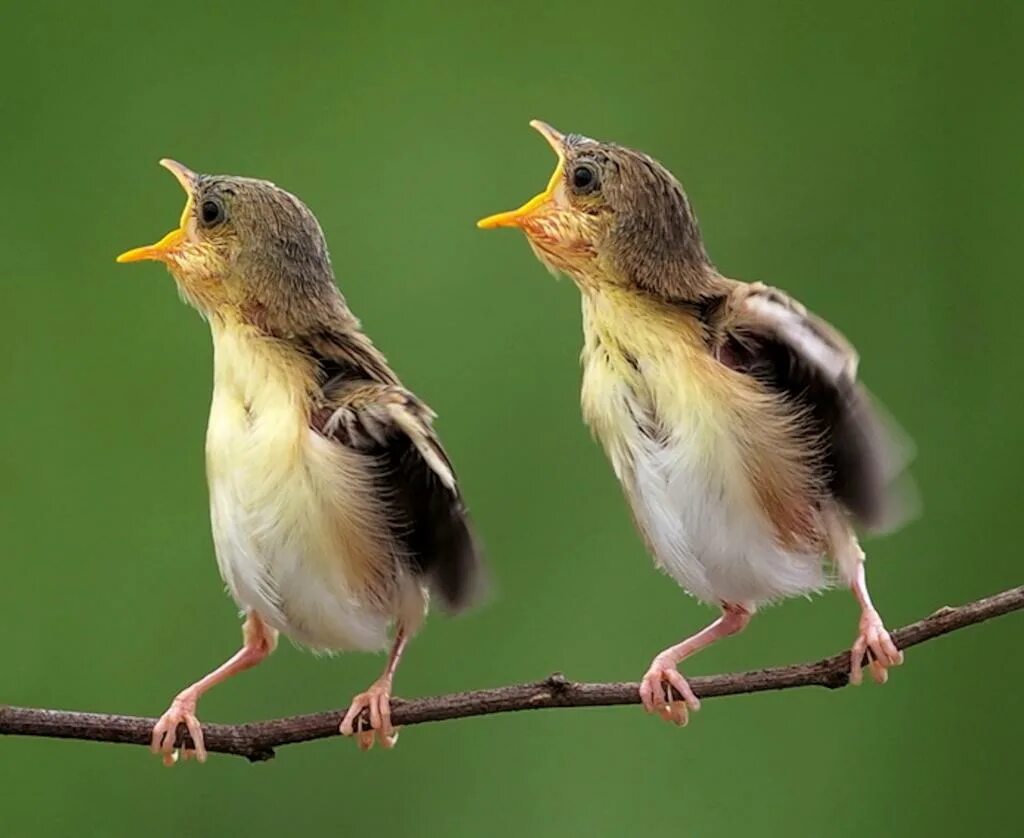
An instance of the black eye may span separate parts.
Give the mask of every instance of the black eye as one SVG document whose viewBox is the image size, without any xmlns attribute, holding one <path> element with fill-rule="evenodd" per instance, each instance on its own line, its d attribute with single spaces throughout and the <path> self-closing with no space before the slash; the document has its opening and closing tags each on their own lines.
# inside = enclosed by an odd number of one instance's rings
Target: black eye
<svg viewBox="0 0 1024 838">
<path fill-rule="evenodd" d="M 575 190 L 579 192 L 587 192 L 592 191 L 597 187 L 598 177 L 596 170 L 592 166 L 585 164 L 580 164 L 573 169 L 572 176 L 572 184 Z"/>
<path fill-rule="evenodd" d="M 200 217 L 203 224 L 207 226 L 211 226 L 218 223 L 224 219 L 224 210 L 219 201 L 211 200 L 205 200 L 200 207 Z"/>
</svg>

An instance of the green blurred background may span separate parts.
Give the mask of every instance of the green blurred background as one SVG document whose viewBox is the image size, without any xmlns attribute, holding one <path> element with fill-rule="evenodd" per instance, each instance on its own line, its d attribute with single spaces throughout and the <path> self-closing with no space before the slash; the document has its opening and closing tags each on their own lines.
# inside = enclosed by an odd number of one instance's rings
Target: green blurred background
<svg viewBox="0 0 1024 838">
<path fill-rule="evenodd" d="M 1020 582 L 1021 375 L 1019 242 L 1024 211 L 1019 3 L 562 3 L 508 3 L 6 5 L 0 37 L 2 388 L 0 534 L 0 702 L 157 715 L 177 690 L 237 648 L 239 623 L 217 575 L 209 535 L 202 446 L 212 377 L 208 331 L 158 266 L 116 267 L 114 254 L 162 235 L 178 219 L 183 195 L 156 159 L 170 155 L 199 170 L 264 176 L 301 195 L 321 218 L 348 301 L 406 382 L 433 405 L 489 550 L 497 588 L 486 609 L 454 621 L 435 615 L 412 647 L 396 683 L 399 695 L 416 696 L 538 678 L 558 669 L 579 680 L 638 679 L 653 654 L 712 616 L 652 569 L 603 457 L 578 418 L 579 297 L 569 281 L 552 282 L 518 235 L 477 232 L 475 218 L 519 203 L 545 183 L 554 161 L 528 119 L 641 147 L 664 161 L 686 184 L 716 261 L 727 274 L 779 284 L 841 327 L 861 348 L 863 376 L 915 439 L 924 516 L 899 534 L 868 544 L 873 595 L 891 626 Z M 626 708 L 520 714 L 408 728 L 397 751 L 360 754 L 350 741 L 332 740 L 285 748 L 267 765 L 220 756 L 168 770 L 141 748 L 33 739 L 0 739 L 3 835 L 667 835 L 1004 835 L 1019 827 L 1020 616 L 916 647 L 886 688 L 801 691 L 710 701 L 685 732 Z M 212 692 L 200 706 L 205 721 L 244 721 L 342 706 L 379 672 L 380 656 L 312 657 L 284 644 L 267 664 Z M 836 651 L 853 640 L 857 611 L 846 593 L 766 609 L 746 634 L 694 660 L 690 674 L 796 662 Z"/>
</svg>

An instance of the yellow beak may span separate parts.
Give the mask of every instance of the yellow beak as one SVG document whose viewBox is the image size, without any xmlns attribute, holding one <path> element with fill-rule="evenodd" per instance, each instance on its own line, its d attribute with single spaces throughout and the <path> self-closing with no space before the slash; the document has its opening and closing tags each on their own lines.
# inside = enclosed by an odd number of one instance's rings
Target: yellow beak
<svg viewBox="0 0 1024 838">
<path fill-rule="evenodd" d="M 531 120 L 530 125 L 544 137 L 555 152 L 558 158 L 556 167 L 545 190 L 534 197 L 517 209 L 489 216 L 477 222 L 477 226 L 482 229 L 492 229 L 500 227 L 522 227 L 527 220 L 553 201 L 555 193 L 563 175 L 565 158 L 564 135 L 549 125 L 539 120 Z"/>
<path fill-rule="evenodd" d="M 182 164 L 169 159 L 162 159 L 159 164 L 169 170 L 183 187 L 187 195 L 186 205 L 180 219 L 178 228 L 168 233 L 156 243 L 126 251 L 118 256 L 116 260 L 119 264 L 144 260 L 167 261 L 186 238 L 185 228 L 193 206 L 193 192 L 197 175 Z"/>
</svg>

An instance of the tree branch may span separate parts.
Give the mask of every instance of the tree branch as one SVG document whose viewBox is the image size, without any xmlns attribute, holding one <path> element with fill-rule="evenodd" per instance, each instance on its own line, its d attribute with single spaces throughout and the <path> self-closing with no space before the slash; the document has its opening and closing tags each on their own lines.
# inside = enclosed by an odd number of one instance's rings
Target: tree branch
<svg viewBox="0 0 1024 838">
<path fill-rule="evenodd" d="M 409 725 L 506 712 L 550 708 L 626 705 L 639 703 L 637 682 L 575 683 L 556 673 L 541 681 L 411 700 L 393 699 L 393 722 L 397 725 Z M 147 745 L 156 719 L 128 716 L 7 706 L 0 707 L 0 735 L 36 736 Z M 203 724 L 207 751 L 244 756 L 252 762 L 271 759 L 277 746 L 337 736 L 341 709 L 279 719 L 235 725 Z M 745 672 L 691 678 L 690 683 L 697 697 L 705 698 L 808 686 L 839 688 L 848 684 L 849 652 L 843 652 L 819 661 Z M 930 616 L 892 632 L 896 645 L 903 649 L 974 624 L 1024 608 L 1024 585 L 956 608 L 943 607 Z M 191 744 L 183 725 L 178 731 L 178 744 Z"/>
</svg>

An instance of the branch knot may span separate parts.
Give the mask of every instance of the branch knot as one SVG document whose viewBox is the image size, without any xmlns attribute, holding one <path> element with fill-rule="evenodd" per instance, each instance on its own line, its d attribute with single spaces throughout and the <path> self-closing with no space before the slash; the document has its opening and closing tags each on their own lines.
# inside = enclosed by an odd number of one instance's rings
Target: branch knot
<svg viewBox="0 0 1024 838">
<path fill-rule="evenodd" d="M 570 689 L 571 683 L 562 672 L 555 672 L 548 676 L 544 683 L 549 687 L 552 692 L 556 695 L 564 693 Z"/>
</svg>

